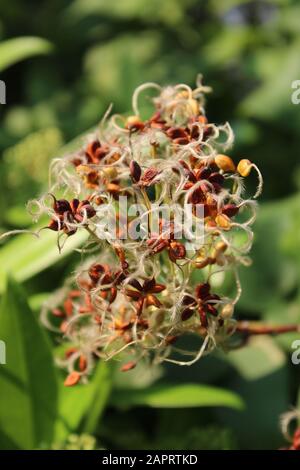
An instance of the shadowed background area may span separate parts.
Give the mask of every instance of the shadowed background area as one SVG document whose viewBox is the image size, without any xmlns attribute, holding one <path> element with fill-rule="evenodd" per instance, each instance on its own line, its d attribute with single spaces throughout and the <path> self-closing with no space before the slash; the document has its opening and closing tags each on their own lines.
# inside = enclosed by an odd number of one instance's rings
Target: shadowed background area
<svg viewBox="0 0 300 470">
<path fill-rule="evenodd" d="M 285 325 L 300 323 L 299 271 L 300 267 L 300 173 L 299 147 L 300 107 L 291 103 L 292 82 L 300 78 L 300 6 L 297 0 L 244 1 L 240 0 L 96 0 L 0 0 L 0 79 L 6 83 L 7 104 L 0 107 L 0 231 L 30 227 L 32 222 L 25 209 L 25 202 L 47 188 L 48 164 L 52 157 L 62 155 L 64 146 L 96 125 L 112 101 L 116 112 L 130 112 L 132 91 L 144 81 L 155 81 L 161 84 L 186 83 L 193 86 L 198 72 L 204 75 L 204 84 L 213 86 L 213 93 L 207 96 L 207 115 L 210 122 L 230 122 L 236 135 L 235 145 L 230 155 L 235 159 L 248 158 L 257 164 L 264 175 L 265 185 L 255 230 L 256 234 L 251 267 L 242 269 L 241 278 L 244 290 L 237 312 L 238 318 Z M 292 343 L 300 334 L 289 334 L 275 338 L 263 336 L 253 339 L 244 347 L 228 354 L 218 351 L 191 368 L 168 366 L 162 371 L 148 372 L 139 367 L 126 375 L 118 372 L 116 367 L 99 367 L 88 386 L 66 392 L 61 390 L 62 379 L 54 368 L 51 351 L 60 347 L 47 338 L 36 321 L 41 303 L 51 291 L 60 286 L 79 260 L 79 255 L 59 257 L 51 239 L 46 234 L 44 244 L 37 248 L 34 240 L 27 236 L 8 241 L 0 250 L 0 291 L 2 298 L 0 314 L 0 339 L 15 345 L 15 352 L 7 347 L 7 366 L 0 365 L 0 448 L 35 448 L 42 447 L 130 449 L 241 449 L 276 448 L 284 443 L 279 426 L 279 415 L 299 403 L 300 366 L 291 364 Z M 5 276 L 9 271 L 22 286 L 23 290 L 13 281 L 5 291 Z M 255 177 L 250 176 L 250 189 L 255 190 Z"/>
</svg>

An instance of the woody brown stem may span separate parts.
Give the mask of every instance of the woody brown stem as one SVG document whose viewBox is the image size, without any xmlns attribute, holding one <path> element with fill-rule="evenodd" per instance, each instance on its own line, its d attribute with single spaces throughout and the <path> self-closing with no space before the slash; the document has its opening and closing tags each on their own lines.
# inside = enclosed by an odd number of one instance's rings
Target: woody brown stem
<svg viewBox="0 0 300 470">
<path fill-rule="evenodd" d="M 276 335 L 294 332 L 300 332 L 300 325 L 295 324 L 289 325 L 265 325 L 254 322 L 242 321 L 236 323 L 235 332 L 243 333 L 248 336 L 253 335 Z"/>
</svg>

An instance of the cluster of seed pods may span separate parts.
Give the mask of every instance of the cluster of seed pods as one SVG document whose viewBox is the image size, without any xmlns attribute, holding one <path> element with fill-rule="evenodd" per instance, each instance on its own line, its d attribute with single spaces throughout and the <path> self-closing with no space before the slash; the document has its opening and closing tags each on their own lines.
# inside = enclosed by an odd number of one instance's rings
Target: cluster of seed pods
<svg viewBox="0 0 300 470">
<path fill-rule="evenodd" d="M 97 360 L 116 359 L 122 361 L 121 369 L 128 372 L 141 360 L 156 364 L 166 360 L 181 365 L 190 365 L 218 345 L 222 345 L 234 330 L 234 307 L 241 293 L 237 267 L 250 261 L 247 256 L 252 244 L 252 227 L 256 211 L 255 199 L 262 190 L 262 178 L 256 165 L 247 159 L 242 159 L 236 164 L 228 154 L 235 138 L 228 123 L 219 126 L 208 121 L 204 107 L 204 94 L 210 90 L 199 79 L 195 90 L 182 84 L 162 88 L 153 82 L 140 86 L 133 95 L 133 114 L 128 117 L 106 113 L 99 127 L 79 150 L 52 162 L 50 194 L 35 202 L 39 215 L 46 212 L 50 218 L 48 228 L 56 232 L 60 249 L 79 231 L 86 232 L 87 238 L 81 250 L 83 260 L 75 274 L 43 307 L 42 317 L 47 326 L 58 333 L 67 345 L 64 359 L 60 362 L 69 370 L 65 385 L 74 385 L 89 375 Z M 169 219 L 159 215 L 157 230 L 150 231 L 149 226 L 136 237 L 132 236 L 131 228 L 141 224 L 141 214 L 121 213 L 119 206 L 121 196 L 129 204 L 140 204 L 144 211 L 142 215 L 149 222 L 163 205 L 169 208 Z M 191 208 L 192 220 L 202 228 L 201 243 L 192 243 L 175 216 L 187 203 Z M 142 117 L 139 106 L 141 92 L 147 97 L 147 89 L 154 93 L 152 115 L 146 119 Z M 245 196 L 244 180 L 252 170 L 257 174 L 259 183 L 254 197 Z M 235 280 L 235 288 L 229 297 L 223 289 L 225 275 Z M 116 236 L 112 236 L 105 224 L 115 214 Z M 199 338 L 199 348 L 195 351 L 188 348 L 190 334 Z M 197 205 L 201 207 L 200 216 L 196 209 Z"/>
</svg>

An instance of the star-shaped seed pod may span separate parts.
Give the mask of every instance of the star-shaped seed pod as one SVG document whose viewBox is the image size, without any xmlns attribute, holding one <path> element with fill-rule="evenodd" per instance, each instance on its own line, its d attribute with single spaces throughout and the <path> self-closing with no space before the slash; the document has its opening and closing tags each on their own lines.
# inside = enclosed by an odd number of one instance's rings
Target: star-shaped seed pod
<svg viewBox="0 0 300 470">
<path fill-rule="evenodd" d="M 89 200 L 85 200 L 81 201 L 81 203 L 79 199 L 72 199 L 70 202 L 65 199 L 61 199 L 57 200 L 53 195 L 54 201 L 53 208 L 55 213 L 57 217 L 52 219 L 49 224 L 48 228 L 55 231 L 62 231 L 69 236 L 77 232 L 77 228 L 73 225 L 77 223 L 82 223 L 86 219 L 90 219 L 96 215 L 96 212 Z"/>
<path fill-rule="evenodd" d="M 138 280 L 134 279 L 129 282 L 129 287 L 125 287 L 125 294 L 136 302 L 136 310 L 137 316 L 140 316 L 143 311 L 143 307 L 153 306 L 161 308 L 162 304 L 155 294 L 161 293 L 167 287 L 164 285 L 156 282 L 154 278 L 150 278 L 152 279 L 147 279 L 141 284 Z"/>
</svg>

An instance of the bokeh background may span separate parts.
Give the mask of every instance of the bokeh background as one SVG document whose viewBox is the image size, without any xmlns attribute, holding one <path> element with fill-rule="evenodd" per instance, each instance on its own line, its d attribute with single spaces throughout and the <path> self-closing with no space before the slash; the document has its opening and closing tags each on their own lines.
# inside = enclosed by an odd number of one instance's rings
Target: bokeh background
<svg viewBox="0 0 300 470">
<path fill-rule="evenodd" d="M 128 112 L 133 89 L 144 81 L 156 81 L 162 84 L 185 82 L 193 86 L 197 73 L 201 72 L 215 91 L 208 97 L 207 112 L 209 120 L 217 123 L 230 122 L 236 134 L 236 141 L 231 156 L 236 159 L 249 158 L 259 166 L 264 176 L 265 186 L 255 230 L 256 234 L 252 256 L 254 265 L 242 271 L 243 294 L 237 312 L 238 318 L 278 324 L 300 323 L 299 269 L 300 265 L 300 106 L 291 104 L 292 82 L 300 78 L 300 3 L 296 0 L 202 0 L 0 0 L 0 78 L 7 84 L 7 104 L 0 107 L 0 231 L 30 227 L 32 222 L 25 209 L 25 202 L 47 188 L 47 166 L 52 157 L 62 155 L 67 144 L 96 125 L 109 104 L 113 101 L 115 112 Z M 299 403 L 300 366 L 291 364 L 292 341 L 300 335 L 254 338 L 244 348 L 228 353 L 217 351 L 191 368 L 171 366 L 159 371 L 146 371 L 138 368 L 127 374 L 120 374 L 114 366 L 100 365 L 90 384 L 62 391 L 62 378 L 54 367 L 52 357 L 57 346 L 44 332 L 37 321 L 40 305 L 52 290 L 60 286 L 79 260 L 78 256 L 67 249 L 62 257 L 58 256 L 52 235 L 45 232 L 41 243 L 25 235 L 8 241 L 0 249 L 0 289 L 2 300 L 0 315 L 0 338 L 7 343 L 7 365 L 0 365 L 0 448 L 217 449 L 240 449 L 277 448 L 284 443 L 279 424 L 279 415 Z M 5 273 L 11 273 L 22 289 L 13 281 L 6 289 Z M 255 177 L 250 183 L 254 189 Z"/>
</svg>

